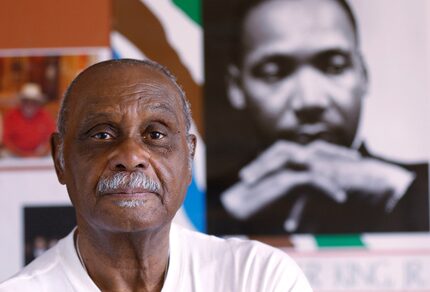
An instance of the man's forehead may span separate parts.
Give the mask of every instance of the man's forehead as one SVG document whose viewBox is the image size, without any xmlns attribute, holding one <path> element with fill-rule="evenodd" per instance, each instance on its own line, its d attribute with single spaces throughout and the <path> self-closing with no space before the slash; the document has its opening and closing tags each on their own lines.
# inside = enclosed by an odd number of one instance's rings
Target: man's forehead
<svg viewBox="0 0 430 292">
<path fill-rule="evenodd" d="M 98 122 L 102 120 L 121 119 L 126 112 L 127 115 L 134 114 L 142 118 L 149 115 L 153 117 L 153 114 L 164 118 L 168 117 L 178 121 L 180 115 L 178 109 L 171 104 L 172 103 L 151 101 L 147 100 L 138 104 L 132 104 L 132 110 L 131 112 L 127 102 L 118 104 L 112 103 L 90 104 L 80 111 L 80 116 L 79 123 L 83 125 L 90 124 L 93 122 Z M 140 121 L 135 118 L 136 123 Z"/>
<path fill-rule="evenodd" d="M 263 2 L 250 11 L 245 20 L 243 28 L 243 45 L 246 50 L 252 50 L 269 42 L 283 42 L 287 49 L 293 50 L 296 48 L 301 50 L 305 48 L 309 49 L 321 47 L 329 47 L 337 46 L 340 48 L 349 48 L 356 46 L 353 26 L 344 9 L 334 0 L 274 0 Z"/>
<path fill-rule="evenodd" d="M 180 93 L 176 85 L 167 76 L 155 69 L 142 65 L 130 65 L 118 64 L 115 66 L 108 66 L 97 68 L 87 72 L 76 81 L 73 87 L 72 94 L 72 99 L 79 100 L 85 100 L 90 98 L 94 102 L 104 103 L 104 99 L 116 97 L 122 101 L 137 99 L 154 98 L 176 100 L 180 98 Z"/>
<path fill-rule="evenodd" d="M 91 96 L 100 98 L 100 102 L 103 102 L 103 98 L 112 97 L 122 98 L 125 102 L 129 98 L 137 98 L 141 99 L 148 98 L 169 98 L 174 99 L 180 94 L 164 83 L 155 82 L 151 80 L 141 80 L 140 82 L 134 83 L 123 83 L 119 82 L 117 83 L 108 81 L 102 86 L 97 86 L 93 83 L 89 86 L 77 87 L 74 94 L 75 95 L 88 97 Z"/>
<path fill-rule="evenodd" d="M 351 22 L 354 20 L 349 19 L 347 8 L 342 4 L 342 0 L 264 0 L 260 1 L 256 1 L 259 3 L 250 8 L 244 16 L 244 20 L 245 20 L 255 13 L 266 14 L 272 13 L 271 17 L 276 14 L 272 14 L 277 12 L 279 15 L 288 16 L 288 18 L 284 17 L 285 19 L 292 18 L 297 21 L 302 22 L 310 19 L 303 19 L 302 16 L 318 15 L 315 13 L 318 13 L 332 17 L 330 14 L 336 14 L 344 16 Z"/>
<path fill-rule="evenodd" d="M 125 89 L 129 87 L 148 87 L 148 89 L 153 85 L 157 85 L 161 88 L 175 88 L 174 83 L 164 74 L 158 70 L 143 64 L 129 64 L 116 63 L 112 64 L 109 64 L 91 69 L 80 76 L 74 87 L 80 88 L 84 87 L 93 90 L 102 89 L 108 86 L 122 87 Z M 100 84 L 106 85 L 101 87 Z"/>
</svg>

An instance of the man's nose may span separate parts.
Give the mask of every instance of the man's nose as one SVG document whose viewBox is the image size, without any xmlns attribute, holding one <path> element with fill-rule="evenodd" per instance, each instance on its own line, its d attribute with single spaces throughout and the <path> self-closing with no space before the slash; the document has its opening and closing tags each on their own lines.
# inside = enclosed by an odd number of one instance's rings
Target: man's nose
<svg viewBox="0 0 430 292">
<path fill-rule="evenodd" d="M 301 68 L 297 71 L 295 79 L 295 90 L 292 98 L 291 105 L 298 118 L 307 121 L 311 121 L 315 119 L 318 119 L 328 106 L 329 102 L 328 92 L 324 88 L 324 82 L 323 78 L 318 70 L 309 66 Z"/>
<path fill-rule="evenodd" d="M 140 169 L 145 170 L 149 165 L 150 155 L 146 149 L 142 142 L 130 137 L 121 142 L 112 153 L 109 162 L 109 166 L 112 171 L 134 171 Z"/>
</svg>

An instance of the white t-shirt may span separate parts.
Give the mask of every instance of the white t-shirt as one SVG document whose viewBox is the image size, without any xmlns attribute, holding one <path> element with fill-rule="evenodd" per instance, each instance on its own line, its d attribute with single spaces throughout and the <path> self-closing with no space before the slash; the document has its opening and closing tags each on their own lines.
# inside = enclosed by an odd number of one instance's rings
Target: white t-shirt
<svg viewBox="0 0 430 292">
<path fill-rule="evenodd" d="M 162 291 L 207 292 L 215 291 L 232 292 L 261 292 L 282 291 L 307 292 L 312 290 L 302 272 L 296 264 L 286 253 L 259 242 L 239 239 L 223 239 L 188 230 L 176 225 L 172 224 L 170 235 L 170 261 L 167 276 Z M 0 285 L 0 292 L 12 291 L 17 292 L 51 291 L 56 292 L 83 291 L 87 292 L 100 291 L 85 271 L 79 259 L 74 246 L 73 231 L 68 236 L 59 241 L 57 245 L 46 252 L 27 266 L 19 273 Z"/>
</svg>

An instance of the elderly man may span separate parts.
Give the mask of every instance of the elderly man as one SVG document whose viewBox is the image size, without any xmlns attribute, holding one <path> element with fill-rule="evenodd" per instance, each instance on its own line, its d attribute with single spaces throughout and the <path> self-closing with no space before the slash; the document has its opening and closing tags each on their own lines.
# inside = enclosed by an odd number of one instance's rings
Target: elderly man
<svg viewBox="0 0 430 292">
<path fill-rule="evenodd" d="M 222 233 L 349 232 L 428 230 L 428 206 L 427 165 L 405 166 L 377 158 L 368 153 L 357 132 L 363 99 L 368 87 L 368 78 L 365 64 L 361 55 L 356 21 L 348 3 L 343 0 L 262 0 L 258 1 L 244 1 L 241 18 L 240 37 L 235 50 L 236 58 L 228 68 L 228 92 L 230 101 L 234 108 L 246 112 L 256 129 L 258 139 L 261 143 L 260 153 L 239 171 L 238 181 L 224 190 L 220 198 L 223 206 L 229 215 L 236 220 L 235 224 L 226 224 L 217 219 L 210 221 L 210 232 Z"/>
<path fill-rule="evenodd" d="M 171 221 L 182 202 L 191 178 L 191 168 L 196 140 L 194 135 L 189 133 L 191 116 L 189 105 L 183 92 L 171 74 L 164 68 L 153 62 L 124 59 L 99 63 L 83 71 L 71 84 L 65 96 L 59 118 L 59 132 L 52 136 L 53 157 L 59 182 L 66 185 L 72 202 L 76 210 L 77 228 L 56 246 L 37 259 L 16 276 L 0 285 L 0 291 L 200 291 L 312 291 L 301 271 L 287 255 L 280 251 L 259 243 L 235 239 L 225 240 L 189 231 L 173 225 Z"/>
</svg>

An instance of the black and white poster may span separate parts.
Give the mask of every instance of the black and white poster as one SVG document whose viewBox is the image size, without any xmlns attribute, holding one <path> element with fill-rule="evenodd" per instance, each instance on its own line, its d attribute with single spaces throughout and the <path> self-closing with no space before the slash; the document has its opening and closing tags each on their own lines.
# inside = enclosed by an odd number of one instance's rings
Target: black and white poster
<svg viewBox="0 0 430 292">
<path fill-rule="evenodd" d="M 428 46 L 428 1 L 361 1 L 308 0 L 302 1 L 275 0 L 271 1 L 205 1 L 205 114 L 207 145 L 208 205 L 208 232 L 218 234 L 311 234 L 429 231 L 428 167 L 429 132 Z"/>
</svg>

